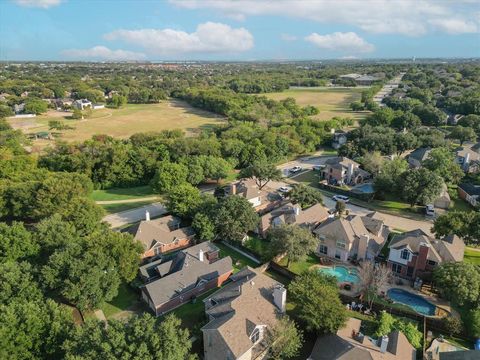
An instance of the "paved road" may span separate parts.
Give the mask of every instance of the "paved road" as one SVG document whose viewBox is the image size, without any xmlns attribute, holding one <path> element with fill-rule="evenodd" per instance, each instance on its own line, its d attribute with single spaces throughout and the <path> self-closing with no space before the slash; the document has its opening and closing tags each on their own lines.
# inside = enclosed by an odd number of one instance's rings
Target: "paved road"
<svg viewBox="0 0 480 360">
<path fill-rule="evenodd" d="M 393 229 L 399 229 L 407 231 L 418 229 L 420 229 L 430 235 L 433 222 L 429 220 L 424 220 L 424 221 L 405 218 L 404 217 L 392 215 L 377 211 L 384 220 L 386 225 Z M 374 210 L 372 210 L 351 204 L 346 204 L 350 214 L 359 215 L 365 215 L 370 213 Z M 289 186 L 291 185 L 283 181 L 271 181 L 266 186 L 270 191 L 275 191 L 282 186 Z M 324 205 L 329 209 L 334 209 L 336 202 L 331 197 L 323 196 Z"/>
<path fill-rule="evenodd" d="M 149 211 L 151 218 L 160 216 L 166 213 L 167 211 L 163 204 L 157 202 L 152 204 L 129 210 L 121 212 L 108 215 L 103 218 L 103 222 L 104 221 L 110 224 L 112 228 L 116 228 L 124 225 L 137 222 L 145 219 L 146 211 Z"/>
<path fill-rule="evenodd" d="M 311 170 L 315 166 L 323 165 L 328 159 L 335 158 L 335 155 L 321 155 L 322 151 L 318 153 L 311 156 L 303 157 L 277 166 L 277 168 L 281 170 L 283 176 L 288 176 L 290 175 L 288 171 L 294 166 L 298 166 L 306 170 Z"/>
<path fill-rule="evenodd" d="M 147 201 L 152 201 L 157 200 L 160 198 L 157 196 L 152 196 L 148 197 L 142 197 L 131 199 L 116 200 L 96 201 L 96 204 L 100 205 L 115 204 L 131 203 Z"/>
</svg>

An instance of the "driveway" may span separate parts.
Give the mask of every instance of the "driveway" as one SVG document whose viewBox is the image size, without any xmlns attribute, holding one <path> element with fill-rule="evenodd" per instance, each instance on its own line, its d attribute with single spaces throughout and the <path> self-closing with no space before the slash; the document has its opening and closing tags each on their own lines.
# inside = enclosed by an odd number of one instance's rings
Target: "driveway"
<svg viewBox="0 0 480 360">
<path fill-rule="evenodd" d="M 427 220 L 423 221 L 410 219 L 399 216 L 392 215 L 377 211 L 384 220 L 385 224 L 392 229 L 400 229 L 405 231 L 409 231 L 417 229 L 423 230 L 427 234 L 432 236 L 431 229 L 433 222 Z M 346 208 L 348 209 L 350 214 L 363 216 L 375 211 L 366 208 L 351 204 L 347 204 Z M 271 181 L 265 186 L 272 191 L 277 191 L 282 186 L 291 186 L 291 184 L 281 181 Z M 329 209 L 334 209 L 336 202 L 330 197 L 323 195 L 323 204 Z"/>
<path fill-rule="evenodd" d="M 314 155 L 300 158 L 277 166 L 278 169 L 281 170 L 283 176 L 287 177 L 291 174 L 287 171 L 293 167 L 298 166 L 305 170 L 311 170 L 315 166 L 324 165 L 327 160 L 337 157 L 336 155 Z"/>
<path fill-rule="evenodd" d="M 112 228 L 116 228 L 124 225 L 137 222 L 145 219 L 146 211 L 150 213 L 151 218 L 160 216 L 166 213 L 167 211 L 163 204 L 157 202 L 137 208 L 121 212 L 108 215 L 103 218 L 103 222 L 104 221 L 110 224 Z"/>
</svg>

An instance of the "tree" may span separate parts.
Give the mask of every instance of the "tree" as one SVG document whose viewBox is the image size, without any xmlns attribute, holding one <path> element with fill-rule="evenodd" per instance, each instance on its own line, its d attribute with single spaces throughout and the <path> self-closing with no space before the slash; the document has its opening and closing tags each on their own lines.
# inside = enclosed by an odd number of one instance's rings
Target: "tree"
<svg viewBox="0 0 480 360">
<path fill-rule="evenodd" d="M 167 315 L 164 320 L 160 321 L 147 314 L 141 316 L 129 318 L 126 322 L 117 320 L 110 320 L 107 328 L 103 322 L 89 319 L 83 326 L 76 327 L 69 338 L 65 342 L 64 346 L 67 360 L 82 359 L 86 360 L 107 359 L 116 359 L 133 360 L 137 359 L 152 360 L 192 360 L 196 358 L 191 353 L 191 343 L 189 339 L 189 332 L 181 327 L 181 321 L 173 315 Z"/>
<path fill-rule="evenodd" d="M 280 170 L 276 168 L 274 164 L 263 161 L 257 161 L 243 169 L 240 173 L 240 177 L 250 178 L 254 179 L 259 189 L 262 189 L 269 181 L 273 180 L 275 181 L 280 180 L 281 176 Z"/>
<path fill-rule="evenodd" d="M 347 317 L 346 310 L 340 299 L 335 278 L 326 276 L 315 270 L 313 271 L 307 271 L 296 277 L 290 284 L 288 288 L 290 298 L 295 305 L 298 312 L 298 317 L 306 323 L 308 331 L 315 331 L 321 333 L 334 333 L 345 324 Z"/>
<path fill-rule="evenodd" d="M 221 158 L 212 156 L 206 156 L 203 162 L 204 177 L 216 180 L 217 182 L 221 179 L 226 178 L 233 169 L 229 162 Z"/>
<path fill-rule="evenodd" d="M 244 238 L 248 231 L 254 230 L 257 225 L 259 220 L 257 215 L 250 202 L 243 197 L 233 195 L 222 199 L 219 203 L 213 215 L 216 231 L 219 237 L 228 241 L 235 241 L 240 242 Z"/>
<path fill-rule="evenodd" d="M 360 288 L 363 296 L 370 300 L 370 307 L 372 309 L 373 303 L 381 288 L 388 284 L 392 277 L 392 273 L 390 269 L 385 265 L 381 264 L 377 266 L 372 262 L 363 262 L 360 267 L 358 273 L 360 280 Z"/>
<path fill-rule="evenodd" d="M 167 209 L 171 212 L 181 217 L 186 217 L 194 214 L 201 201 L 201 194 L 199 190 L 195 187 L 187 183 L 179 184 L 169 191 L 167 202 Z"/>
<path fill-rule="evenodd" d="M 127 104 L 127 99 L 125 96 L 117 94 L 114 94 L 111 98 L 107 100 L 108 105 L 113 108 L 118 108 L 122 107 Z"/>
<path fill-rule="evenodd" d="M 459 262 L 457 263 L 445 263 L 435 269 L 434 274 L 434 279 L 437 286 L 444 297 L 453 302 L 460 305 L 468 304 L 477 307 L 480 305 L 480 272 L 478 266 L 468 263 Z"/>
<path fill-rule="evenodd" d="M 389 127 L 391 124 L 396 115 L 394 110 L 388 107 L 384 107 L 377 109 L 373 114 L 369 115 L 365 121 L 365 124 L 368 124 L 372 126 L 382 126 Z"/>
<path fill-rule="evenodd" d="M 49 120 L 48 125 L 50 130 L 64 130 L 71 129 L 73 128 L 67 125 L 63 122 L 58 120 Z"/>
<path fill-rule="evenodd" d="M 384 311 L 382 311 L 378 325 L 375 335 L 379 337 L 387 335 L 394 330 L 402 331 L 406 337 L 411 345 L 416 349 L 420 349 L 422 345 L 423 335 L 414 324 L 410 321 L 405 321 L 399 318 L 395 318 L 391 315 Z"/>
<path fill-rule="evenodd" d="M 412 129 L 420 127 L 422 124 L 420 118 L 416 115 L 410 112 L 402 112 L 401 115 L 395 117 L 392 122 L 392 126 L 400 130 L 407 129 Z"/>
<path fill-rule="evenodd" d="M 458 121 L 457 125 L 465 127 L 469 127 L 474 129 L 479 135 L 480 133 L 480 115 L 472 114 L 468 114 L 470 115 L 465 116 Z"/>
<path fill-rule="evenodd" d="M 0 104 L 0 119 L 3 118 L 4 118 L 15 115 L 11 107 L 6 105 Z"/>
<path fill-rule="evenodd" d="M 365 154 L 362 158 L 362 164 L 365 170 L 369 172 L 374 176 L 377 176 L 383 166 L 385 160 L 379 151 L 375 151 L 373 152 L 369 152 Z"/>
<path fill-rule="evenodd" d="M 48 108 L 48 104 L 44 101 L 40 99 L 34 98 L 29 98 L 25 101 L 25 105 L 24 112 L 27 114 L 34 114 L 38 115 L 46 112 Z"/>
<path fill-rule="evenodd" d="M 467 243 L 474 244 L 478 244 L 480 241 L 480 231 L 478 225 L 480 222 L 480 213 L 463 211 L 450 211 L 450 212 L 443 214 L 436 218 L 432 230 L 436 236 L 441 237 L 451 235 L 456 235 L 464 239 Z"/>
<path fill-rule="evenodd" d="M 312 206 L 316 204 L 323 204 L 323 198 L 321 192 L 313 188 L 306 186 L 302 184 L 293 184 L 292 188 L 288 194 L 288 196 L 295 204 L 299 204 L 304 209 Z"/>
<path fill-rule="evenodd" d="M 435 173 L 444 179 L 445 182 L 451 184 L 458 184 L 463 177 L 465 175 L 460 166 L 455 160 L 455 156 L 449 149 L 442 147 L 432 149 L 428 155 L 427 159 L 425 159 L 422 165 L 429 170 Z"/>
<path fill-rule="evenodd" d="M 166 193 L 170 191 L 175 187 L 180 185 L 186 182 L 188 171 L 187 167 L 182 164 L 173 163 L 166 161 L 161 161 L 158 165 L 156 172 L 151 182 L 153 189 L 159 193 Z"/>
<path fill-rule="evenodd" d="M 304 228 L 294 224 L 295 225 L 286 225 L 276 226 L 270 229 L 268 235 L 270 242 L 270 246 L 272 253 L 272 257 L 282 255 L 286 255 L 288 259 L 287 267 L 289 267 L 290 263 L 299 261 L 305 258 L 310 253 L 314 251 L 317 245 L 317 241 L 308 228 Z"/>
<path fill-rule="evenodd" d="M 381 194 L 390 193 L 397 194 L 400 190 L 400 179 L 402 178 L 402 174 L 406 172 L 408 168 L 408 164 L 403 158 L 397 157 L 390 161 L 386 161 L 383 165 L 379 174 L 374 180 L 374 188 L 376 192 Z"/>
<path fill-rule="evenodd" d="M 468 313 L 465 324 L 469 333 L 472 336 L 476 338 L 480 338 L 480 308 L 472 308 Z"/>
<path fill-rule="evenodd" d="M 0 223 L 0 263 L 3 263 L 7 261 L 15 261 L 24 259 L 28 259 L 34 256 L 38 253 L 39 249 L 37 242 L 32 238 L 32 234 L 19 222 L 14 222 L 10 225 L 4 223 Z"/>
<path fill-rule="evenodd" d="M 199 212 L 194 215 L 192 222 L 192 227 L 195 231 L 197 237 L 201 240 L 206 241 L 212 241 L 215 237 L 215 225 L 211 218 L 207 215 L 203 213 Z"/>
<path fill-rule="evenodd" d="M 277 360 L 291 358 L 297 356 L 302 346 L 303 340 L 303 333 L 297 326 L 294 321 L 284 315 L 277 323 L 274 327 L 270 330 L 267 336 L 267 343 L 270 344 L 269 354 L 272 359 Z"/>
<path fill-rule="evenodd" d="M 84 118 L 83 114 L 81 110 L 76 108 L 77 109 L 74 109 L 72 113 L 71 118 L 75 120 L 82 119 Z"/>
<path fill-rule="evenodd" d="M 451 315 L 446 317 L 443 320 L 443 324 L 449 334 L 450 338 L 451 337 L 458 334 L 462 332 L 463 327 L 461 319 L 458 318 L 454 316 Z"/>
<path fill-rule="evenodd" d="M 350 102 L 350 107 L 352 111 L 363 111 L 365 108 L 364 104 L 359 101 L 355 101 L 351 103 Z"/>
<path fill-rule="evenodd" d="M 441 192 L 443 181 L 438 175 L 425 168 L 419 168 L 417 169 L 411 169 L 406 171 L 401 181 L 402 195 L 403 199 L 407 201 L 412 207 L 416 204 L 426 205 L 433 201 Z"/>
<path fill-rule="evenodd" d="M 80 234 L 81 235 L 87 235 L 95 230 L 99 225 L 105 214 L 103 208 L 98 205 L 93 201 L 84 197 L 73 198 L 59 213 L 60 213 L 64 221 L 72 223 Z"/>
<path fill-rule="evenodd" d="M 345 202 L 341 201 L 337 201 L 335 204 L 335 211 L 338 217 L 341 217 L 346 211 L 346 206 Z"/>
<path fill-rule="evenodd" d="M 0 304 L 8 305 L 12 302 L 29 301 L 36 301 L 43 298 L 43 295 L 33 276 L 34 269 L 30 263 L 24 262 L 18 263 L 13 261 L 9 261 L 4 263 L 0 264 Z"/>
<path fill-rule="evenodd" d="M 459 140 L 462 146 L 464 142 L 469 141 L 474 141 L 477 139 L 477 135 L 474 129 L 470 127 L 457 126 L 453 128 L 448 137 Z"/>
</svg>

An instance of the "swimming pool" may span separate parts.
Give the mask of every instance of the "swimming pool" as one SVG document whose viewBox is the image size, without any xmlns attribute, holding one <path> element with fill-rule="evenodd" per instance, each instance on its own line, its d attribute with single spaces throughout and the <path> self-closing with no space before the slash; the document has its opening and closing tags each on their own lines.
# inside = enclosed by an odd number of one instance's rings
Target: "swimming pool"
<svg viewBox="0 0 480 360">
<path fill-rule="evenodd" d="M 375 191 L 372 183 L 366 183 L 354 187 L 351 189 L 353 192 L 362 193 L 374 193 Z"/>
<path fill-rule="evenodd" d="M 434 316 L 435 314 L 436 306 L 420 296 L 401 289 L 396 288 L 392 288 L 387 291 L 387 296 L 395 302 L 400 303 L 406 305 L 410 307 L 418 313 L 428 316 Z"/>
<path fill-rule="evenodd" d="M 328 275 L 334 276 L 336 277 L 338 282 L 348 282 L 356 284 L 360 281 L 358 274 L 356 269 L 349 269 L 345 267 L 341 266 L 334 266 L 336 267 L 324 268 L 320 269 L 320 273 L 321 272 Z"/>
</svg>

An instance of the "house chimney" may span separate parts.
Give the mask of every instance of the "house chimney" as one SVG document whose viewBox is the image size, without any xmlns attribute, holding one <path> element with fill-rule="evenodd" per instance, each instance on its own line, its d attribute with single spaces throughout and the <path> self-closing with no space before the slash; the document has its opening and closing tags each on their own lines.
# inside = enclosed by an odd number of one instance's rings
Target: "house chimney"
<svg viewBox="0 0 480 360">
<path fill-rule="evenodd" d="M 389 343 L 389 338 L 386 334 L 379 339 L 380 345 L 379 343 L 381 353 L 385 353 L 387 351 L 388 341 Z"/>
<path fill-rule="evenodd" d="M 237 184 L 231 184 L 230 192 L 231 194 L 229 195 L 235 195 L 237 191 Z"/>
<path fill-rule="evenodd" d="M 347 176 L 347 181 L 351 182 L 352 178 L 354 171 L 354 165 L 353 163 L 349 163 L 348 165 Z"/>
<path fill-rule="evenodd" d="M 204 254 L 203 250 L 200 249 L 199 252 L 198 257 L 201 262 L 205 261 L 204 260 Z"/>
<path fill-rule="evenodd" d="M 294 209 L 295 215 L 298 215 L 296 216 L 300 215 L 300 210 L 301 210 L 299 206 L 295 206 Z"/>
<path fill-rule="evenodd" d="M 145 215 L 145 219 L 146 221 L 150 221 L 150 214 L 148 210 L 146 210 Z"/>
<path fill-rule="evenodd" d="M 287 291 L 284 287 L 284 286 L 279 284 L 274 287 L 273 292 L 274 303 L 280 311 L 281 313 L 285 313 L 286 309 L 286 299 Z"/>
</svg>

